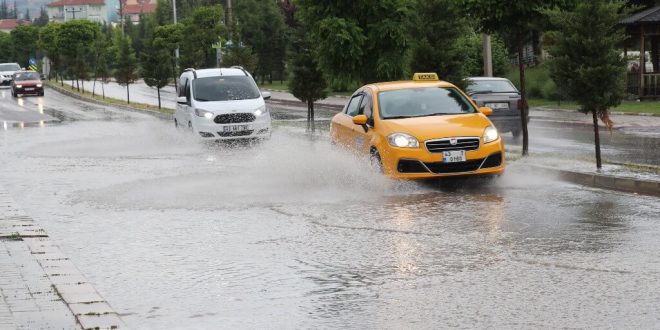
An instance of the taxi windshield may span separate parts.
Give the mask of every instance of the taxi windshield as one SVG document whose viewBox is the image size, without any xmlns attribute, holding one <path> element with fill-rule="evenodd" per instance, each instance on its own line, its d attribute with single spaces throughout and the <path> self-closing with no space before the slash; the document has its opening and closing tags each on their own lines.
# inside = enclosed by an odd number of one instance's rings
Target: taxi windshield
<svg viewBox="0 0 660 330">
<path fill-rule="evenodd" d="M 461 114 L 476 113 L 476 109 L 466 99 L 463 95 L 454 88 L 426 87 L 422 88 L 414 88 L 379 92 L 380 115 L 382 119 L 396 119 L 418 117 Z"/>
<path fill-rule="evenodd" d="M 195 79 L 192 84 L 195 100 L 203 102 L 210 101 L 226 101 L 250 99 L 254 99 L 259 98 L 261 94 L 250 77 L 246 76 L 221 76 L 217 77 L 210 77 Z"/>
<path fill-rule="evenodd" d="M 40 80 L 40 76 L 38 73 L 32 72 L 22 72 L 24 73 L 19 73 L 15 74 L 15 80 L 18 81 L 25 81 L 36 80 Z"/>
</svg>

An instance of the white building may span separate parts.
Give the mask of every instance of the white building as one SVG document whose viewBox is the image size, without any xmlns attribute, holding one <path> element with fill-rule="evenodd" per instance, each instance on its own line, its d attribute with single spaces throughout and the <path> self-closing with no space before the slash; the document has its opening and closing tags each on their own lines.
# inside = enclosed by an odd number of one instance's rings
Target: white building
<svg viewBox="0 0 660 330">
<path fill-rule="evenodd" d="M 92 21 L 101 23 L 105 22 L 109 22 L 109 15 L 105 0 L 57 0 L 47 5 L 48 7 L 48 14 L 50 21 L 57 22 L 64 22 L 75 19 L 86 19 Z"/>
</svg>

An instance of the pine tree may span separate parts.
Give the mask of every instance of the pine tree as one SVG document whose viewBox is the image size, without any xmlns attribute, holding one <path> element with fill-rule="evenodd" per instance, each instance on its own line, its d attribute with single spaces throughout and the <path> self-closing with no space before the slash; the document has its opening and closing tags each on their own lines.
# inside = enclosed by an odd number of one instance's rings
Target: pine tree
<svg viewBox="0 0 660 330">
<path fill-rule="evenodd" d="M 627 38 L 618 24 L 625 17 L 624 2 L 620 0 L 591 0 L 578 3 L 574 10 L 555 13 L 551 19 L 559 29 L 551 35 L 556 42 L 551 48 L 550 71 L 558 86 L 562 86 L 569 96 L 579 104 L 581 112 L 592 114 L 595 142 L 595 153 L 598 170 L 602 166 L 600 150 L 600 142 L 598 122 L 599 117 L 610 129 L 613 124 L 609 117 L 609 108 L 619 105 L 624 97 L 624 76 L 626 69 L 626 64 L 617 47 Z"/>
<path fill-rule="evenodd" d="M 131 46 L 131 42 L 130 37 L 126 35 L 122 35 L 119 39 L 117 58 L 117 68 L 115 72 L 115 80 L 119 85 L 126 86 L 127 94 L 127 103 L 130 104 L 130 93 L 129 86 L 136 81 L 138 77 L 136 73 L 137 71 L 137 62 L 135 54 Z"/>
</svg>

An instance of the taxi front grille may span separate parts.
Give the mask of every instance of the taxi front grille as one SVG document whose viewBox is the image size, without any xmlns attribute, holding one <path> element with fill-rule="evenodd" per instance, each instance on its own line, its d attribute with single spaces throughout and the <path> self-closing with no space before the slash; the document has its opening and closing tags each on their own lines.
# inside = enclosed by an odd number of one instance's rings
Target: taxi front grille
<svg viewBox="0 0 660 330">
<path fill-rule="evenodd" d="M 440 153 L 444 151 L 461 150 L 469 151 L 478 149 L 480 144 L 480 138 L 476 137 L 460 137 L 458 138 L 451 138 L 432 140 L 426 141 L 425 144 L 428 151 L 432 153 Z"/>
<path fill-rule="evenodd" d="M 451 173 L 470 172 L 475 171 L 479 169 L 484 159 L 477 159 L 473 160 L 469 160 L 464 162 L 449 163 L 439 162 L 425 163 L 426 167 L 433 173 L 436 174 Z"/>
<path fill-rule="evenodd" d="M 245 123 L 252 122 L 256 120 L 255 114 L 250 113 L 234 113 L 230 114 L 223 114 L 219 115 L 214 118 L 214 122 L 218 124 L 226 124 Z"/>
</svg>

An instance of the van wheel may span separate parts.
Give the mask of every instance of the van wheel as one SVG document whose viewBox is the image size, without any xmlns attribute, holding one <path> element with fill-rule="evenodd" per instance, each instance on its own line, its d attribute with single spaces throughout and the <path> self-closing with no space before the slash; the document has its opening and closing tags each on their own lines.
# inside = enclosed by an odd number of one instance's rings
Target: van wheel
<svg viewBox="0 0 660 330">
<path fill-rule="evenodd" d="M 372 149 L 370 153 L 370 164 L 373 169 L 378 173 L 383 173 L 383 167 L 381 158 L 377 149 L 373 148 Z"/>
</svg>

